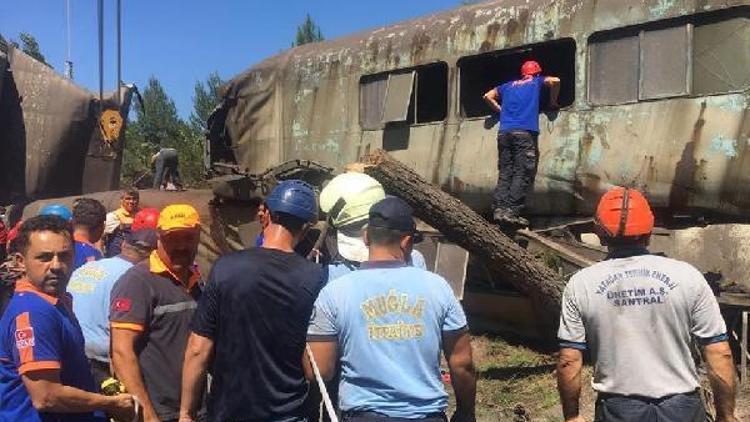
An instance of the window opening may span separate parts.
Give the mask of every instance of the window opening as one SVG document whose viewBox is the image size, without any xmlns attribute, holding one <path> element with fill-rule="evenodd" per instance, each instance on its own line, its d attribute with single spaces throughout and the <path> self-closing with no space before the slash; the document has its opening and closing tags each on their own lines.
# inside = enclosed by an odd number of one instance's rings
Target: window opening
<svg viewBox="0 0 750 422">
<path fill-rule="evenodd" d="M 407 125 L 440 121 L 446 119 L 448 104 L 448 66 L 443 61 L 413 68 L 398 70 L 379 74 L 363 76 L 360 81 L 360 124 L 364 130 L 378 130 L 383 128 L 385 124 L 391 124 L 401 122 Z"/>
<path fill-rule="evenodd" d="M 474 56 L 467 56 L 460 59 L 458 65 L 460 72 L 460 90 L 461 114 L 466 117 L 481 117 L 491 115 L 491 110 L 483 100 L 483 96 L 488 90 L 510 81 L 520 79 L 520 68 L 525 60 L 535 60 L 539 62 L 543 70 L 543 75 L 559 77 L 561 81 L 560 94 L 557 102 L 563 107 L 571 105 L 575 99 L 575 55 L 576 47 L 574 39 L 563 39 L 513 49 L 501 50 Z M 549 93 L 545 87 L 541 100 L 542 110 L 546 110 L 549 102 Z"/>
</svg>

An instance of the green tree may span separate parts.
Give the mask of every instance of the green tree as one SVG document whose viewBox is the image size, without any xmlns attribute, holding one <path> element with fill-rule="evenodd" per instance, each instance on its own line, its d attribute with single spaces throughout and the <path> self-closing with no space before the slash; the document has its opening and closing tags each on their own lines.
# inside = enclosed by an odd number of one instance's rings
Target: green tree
<svg viewBox="0 0 750 422">
<path fill-rule="evenodd" d="M 21 42 L 20 46 L 16 40 L 10 39 L 5 39 L 0 33 L 0 51 L 7 53 L 10 47 L 19 48 L 25 53 L 40 62 L 50 67 L 52 67 L 46 60 L 45 56 L 41 52 L 39 44 L 34 36 L 25 32 L 20 32 L 19 37 Z"/>
<path fill-rule="evenodd" d="M 318 42 L 324 40 L 320 27 L 314 22 L 308 12 L 304 23 L 298 26 L 295 41 L 292 45 L 294 47 L 313 42 Z"/>
<path fill-rule="evenodd" d="M 19 36 L 21 43 L 21 48 L 23 52 L 32 57 L 40 62 L 45 64 L 51 67 L 47 61 L 45 57 L 41 52 L 40 47 L 37 41 L 34 36 L 30 34 L 25 32 L 21 32 Z"/>
<path fill-rule="evenodd" d="M 123 185 L 130 185 L 145 174 L 153 175 L 153 168 L 150 157 L 162 147 L 168 147 L 175 148 L 179 154 L 180 171 L 184 184 L 188 186 L 194 186 L 202 180 L 204 172 L 203 165 L 203 138 L 193 130 L 190 125 L 179 118 L 174 102 L 168 95 L 156 77 L 152 76 L 142 93 L 143 103 L 141 107 L 136 108 L 136 120 L 128 125 L 126 132 L 126 146 L 123 153 L 122 180 Z"/>
<path fill-rule="evenodd" d="M 213 110 L 218 104 L 221 98 L 219 91 L 220 87 L 224 82 L 220 77 L 217 72 L 210 73 L 205 82 L 199 81 L 194 85 L 193 110 L 189 119 L 192 128 L 199 134 L 203 134 L 207 129 L 207 120 Z"/>
</svg>

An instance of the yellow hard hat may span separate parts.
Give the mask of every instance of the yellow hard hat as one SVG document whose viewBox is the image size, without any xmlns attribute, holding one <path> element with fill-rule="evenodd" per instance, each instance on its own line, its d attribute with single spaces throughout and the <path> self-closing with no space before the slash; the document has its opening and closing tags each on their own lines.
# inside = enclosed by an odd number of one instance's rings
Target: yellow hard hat
<svg viewBox="0 0 750 422">
<path fill-rule="evenodd" d="M 322 211 L 328 215 L 328 219 L 334 227 L 338 228 L 367 220 L 370 207 L 374 204 L 385 198 L 385 193 L 381 184 L 373 178 L 363 173 L 351 172 L 335 176 L 321 192 L 320 197 L 320 206 Z"/>
</svg>

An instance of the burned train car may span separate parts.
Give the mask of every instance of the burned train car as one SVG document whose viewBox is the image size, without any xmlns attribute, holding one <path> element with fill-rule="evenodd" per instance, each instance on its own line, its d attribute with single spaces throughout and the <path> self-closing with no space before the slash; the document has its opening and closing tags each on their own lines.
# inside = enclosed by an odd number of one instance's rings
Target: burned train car
<svg viewBox="0 0 750 422">
<path fill-rule="evenodd" d="M 750 76 L 750 2 L 742 0 L 648 0 L 637 2 L 614 0 L 503 0 L 473 5 L 333 40 L 301 46 L 265 60 L 234 78 L 224 87 L 223 102 L 213 117 L 209 141 L 211 161 L 234 165 L 241 172 L 260 173 L 271 165 L 293 159 L 311 160 L 340 169 L 374 148 L 382 148 L 481 212 L 489 211 L 490 192 L 496 181 L 496 127 L 492 127 L 482 94 L 495 85 L 518 77 L 519 65 L 528 58 L 538 60 L 547 74 L 561 77 L 560 110 L 545 110 L 540 117 L 540 166 L 528 212 L 537 216 L 590 216 L 598 194 L 614 184 L 642 188 L 661 212 L 674 216 L 744 222 L 750 217 L 750 122 L 748 115 Z"/>
<path fill-rule="evenodd" d="M 0 205 L 38 199 L 117 189 L 119 185 L 123 135 L 116 141 L 109 142 L 104 140 L 100 117 L 103 110 L 112 109 L 127 117 L 133 86 L 122 86 L 119 107 L 116 94 L 110 94 L 101 101 L 93 94 L 16 48 L 10 48 L 7 55 L 0 53 L 0 169 Z M 117 131 L 125 133 L 122 124 Z"/>
</svg>

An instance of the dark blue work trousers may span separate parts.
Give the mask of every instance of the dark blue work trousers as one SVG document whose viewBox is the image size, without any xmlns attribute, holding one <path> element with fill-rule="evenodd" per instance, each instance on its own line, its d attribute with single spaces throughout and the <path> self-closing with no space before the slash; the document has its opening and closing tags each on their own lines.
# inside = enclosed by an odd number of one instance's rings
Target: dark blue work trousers
<svg viewBox="0 0 750 422">
<path fill-rule="evenodd" d="M 498 153 L 498 181 L 493 194 L 493 209 L 501 208 L 509 211 L 516 215 L 520 215 L 525 205 L 527 195 L 533 188 L 539 159 L 538 142 L 538 133 L 522 130 L 500 132 L 497 139 Z"/>
<path fill-rule="evenodd" d="M 708 420 L 701 398 L 698 392 L 683 394 L 677 394 L 657 399 L 653 399 L 641 397 L 600 394 L 596 400 L 595 411 L 595 422 L 704 422 Z"/>
</svg>

